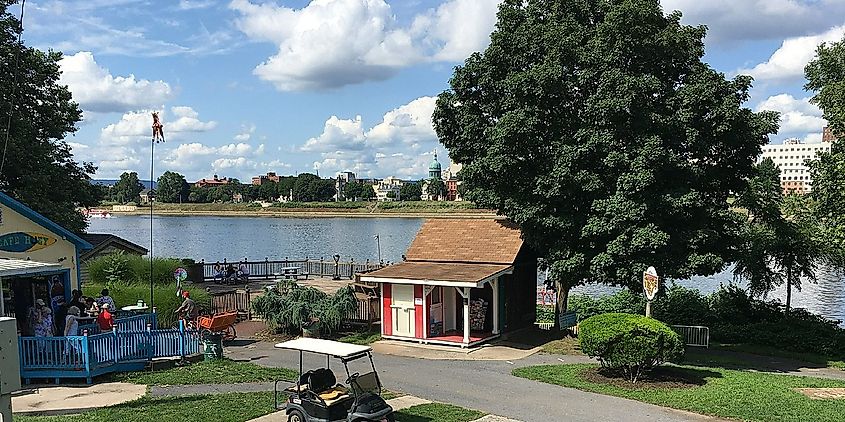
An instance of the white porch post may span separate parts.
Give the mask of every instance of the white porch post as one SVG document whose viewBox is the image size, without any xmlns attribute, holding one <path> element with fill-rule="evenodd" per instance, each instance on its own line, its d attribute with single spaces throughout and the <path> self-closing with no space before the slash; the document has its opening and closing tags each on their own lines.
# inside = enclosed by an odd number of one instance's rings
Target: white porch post
<svg viewBox="0 0 845 422">
<path fill-rule="evenodd" d="M 470 309 L 469 305 L 470 295 L 470 288 L 464 286 L 462 295 L 464 300 L 463 305 L 463 320 L 464 324 L 463 331 L 463 343 L 468 345 L 470 342 Z"/>
<path fill-rule="evenodd" d="M 490 282 L 492 290 L 493 319 L 493 334 L 499 334 L 499 292 L 498 287 L 499 281 L 498 277 Z"/>
</svg>

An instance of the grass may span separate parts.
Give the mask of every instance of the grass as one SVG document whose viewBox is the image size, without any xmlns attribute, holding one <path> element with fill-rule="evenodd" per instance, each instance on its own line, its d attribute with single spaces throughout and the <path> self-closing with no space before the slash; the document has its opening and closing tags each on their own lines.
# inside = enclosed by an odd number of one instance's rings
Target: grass
<svg viewBox="0 0 845 422">
<path fill-rule="evenodd" d="M 716 345 L 711 345 L 712 348 L 743 353 L 775 357 L 812 363 L 829 367 L 845 370 L 845 362 L 840 358 L 829 357 L 813 353 L 799 352 L 793 352 L 768 346 L 745 344 L 720 344 Z"/>
<path fill-rule="evenodd" d="M 513 371 L 516 376 L 553 384 L 675 408 L 719 417 L 762 422 L 805 422 L 810 421 L 827 422 L 841 421 L 845 410 L 845 400 L 812 400 L 795 391 L 796 388 L 845 387 L 845 382 L 815 378 L 772 374 L 716 368 L 681 366 L 678 370 L 690 378 L 703 380 L 704 384 L 696 387 L 668 389 L 664 388 L 650 388 L 641 384 L 624 387 L 588 381 L 580 374 L 596 365 L 576 364 L 572 365 L 551 365 L 520 368 Z"/>
<path fill-rule="evenodd" d="M 73 422 L 77 421 L 98 422 L 130 421 L 137 422 L 204 422 L 211 421 L 244 422 L 273 412 L 273 392 L 268 392 L 232 393 L 209 395 L 154 397 L 146 396 L 137 400 L 109 407 L 87 411 L 82 415 L 54 416 L 31 416 L 15 415 L 14 422 Z"/>
<path fill-rule="evenodd" d="M 370 332 L 357 332 L 340 337 L 337 341 L 341 342 L 354 344 L 361 345 L 369 345 L 382 339 L 380 333 Z"/>
<path fill-rule="evenodd" d="M 580 344 L 577 338 L 571 337 L 564 337 L 564 338 L 547 342 L 541 346 L 541 351 L 548 354 L 571 355 L 584 355 L 580 348 Z"/>
<path fill-rule="evenodd" d="M 82 415 L 44 416 L 33 416 L 15 415 L 15 422 L 73 422 L 83 420 L 87 422 L 107 422 L 122 421 L 145 422 L 203 422 L 210 421 L 243 422 L 274 412 L 273 405 L 273 392 L 254 392 L 252 393 L 229 393 L 213 395 L 203 395 L 156 397 L 146 396 L 140 399 L 114 406 L 87 411 Z M 395 412 L 396 420 L 403 422 L 469 422 L 486 415 L 481 412 L 441 403 L 432 403 L 416 406 Z"/>
<path fill-rule="evenodd" d="M 452 405 L 440 403 L 430 403 L 416 406 L 395 412 L 396 422 L 469 422 L 480 418 L 486 415 L 485 413 Z"/>
<path fill-rule="evenodd" d="M 160 371 L 144 372 L 136 372 L 114 375 L 112 380 L 137 384 L 156 385 L 224 384 L 274 381 L 278 379 L 294 380 L 299 376 L 295 371 L 284 368 L 269 368 L 246 362 L 237 362 L 224 359 L 215 361 L 207 361 Z"/>
</svg>

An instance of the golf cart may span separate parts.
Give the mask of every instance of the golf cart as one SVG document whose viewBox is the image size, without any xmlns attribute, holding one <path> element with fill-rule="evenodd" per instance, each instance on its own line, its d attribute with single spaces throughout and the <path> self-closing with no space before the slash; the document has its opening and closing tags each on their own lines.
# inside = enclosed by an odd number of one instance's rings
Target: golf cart
<svg viewBox="0 0 845 422">
<path fill-rule="evenodd" d="M 364 346 L 311 338 L 301 338 L 277 344 L 275 348 L 299 351 L 299 377 L 292 386 L 279 391 L 279 384 L 286 380 L 275 381 L 274 393 L 275 409 L 286 410 L 289 422 L 395 422 L 393 410 L 381 397 L 381 385 L 372 358 L 372 349 L 368 346 Z M 303 356 L 305 352 L 326 355 L 326 367 L 303 372 Z M 335 375 L 330 368 L 331 358 L 338 359 L 343 365 L 347 376 L 346 385 L 338 383 Z M 373 371 L 363 374 L 356 372 L 350 374 L 350 363 L 357 361 L 364 362 L 369 359 L 366 369 Z M 288 394 L 287 400 L 280 403 L 280 394 Z"/>
</svg>

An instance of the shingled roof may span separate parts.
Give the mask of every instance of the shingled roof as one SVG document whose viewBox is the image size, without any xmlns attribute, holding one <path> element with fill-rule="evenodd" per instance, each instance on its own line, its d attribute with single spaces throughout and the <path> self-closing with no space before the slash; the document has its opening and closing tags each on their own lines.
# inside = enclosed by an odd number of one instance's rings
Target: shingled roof
<svg viewBox="0 0 845 422">
<path fill-rule="evenodd" d="M 425 221 L 406 253 L 406 261 L 496 264 L 510 265 L 514 263 L 523 243 L 519 229 L 515 225 L 504 220 L 482 219 L 430 219 Z"/>
</svg>

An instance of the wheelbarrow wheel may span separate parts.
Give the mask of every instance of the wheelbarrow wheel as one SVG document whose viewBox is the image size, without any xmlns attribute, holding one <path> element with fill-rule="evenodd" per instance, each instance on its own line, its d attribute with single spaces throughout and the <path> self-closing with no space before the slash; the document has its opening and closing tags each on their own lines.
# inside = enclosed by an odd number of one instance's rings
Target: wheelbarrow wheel
<svg viewBox="0 0 845 422">
<path fill-rule="evenodd" d="M 234 325 L 231 325 L 227 327 L 223 333 L 223 340 L 226 341 L 232 341 L 236 339 L 236 331 Z"/>
<path fill-rule="evenodd" d="M 306 420 L 303 414 L 299 410 L 293 409 L 295 410 L 291 410 L 290 414 L 288 416 L 288 422 L 306 422 Z"/>
</svg>

